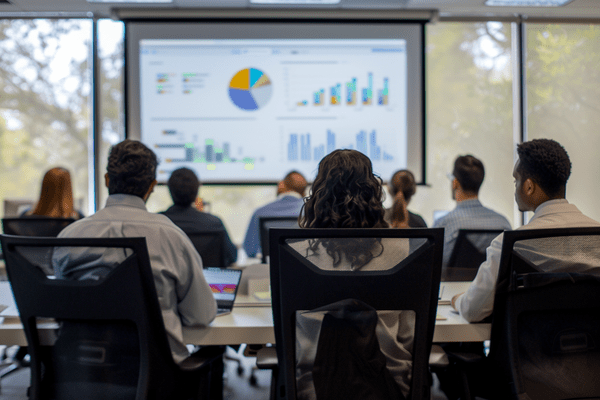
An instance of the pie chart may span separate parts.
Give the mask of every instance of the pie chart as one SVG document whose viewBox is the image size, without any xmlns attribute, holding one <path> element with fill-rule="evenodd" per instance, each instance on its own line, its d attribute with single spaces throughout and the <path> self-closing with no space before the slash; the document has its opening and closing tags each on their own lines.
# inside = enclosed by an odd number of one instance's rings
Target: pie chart
<svg viewBox="0 0 600 400">
<path fill-rule="evenodd" d="M 255 68 L 247 68 L 239 71 L 234 75 L 229 84 L 229 95 L 231 100 L 238 108 L 249 111 L 254 111 L 260 109 L 268 103 L 272 94 L 272 85 L 268 76 L 260 70 Z"/>
</svg>

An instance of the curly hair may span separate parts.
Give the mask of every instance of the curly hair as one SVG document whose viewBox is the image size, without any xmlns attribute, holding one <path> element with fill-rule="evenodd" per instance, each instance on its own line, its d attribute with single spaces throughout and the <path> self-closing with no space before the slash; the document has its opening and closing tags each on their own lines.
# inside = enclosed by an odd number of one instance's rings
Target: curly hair
<svg viewBox="0 0 600 400">
<path fill-rule="evenodd" d="M 198 190 L 200 186 L 200 182 L 195 173 L 191 169 L 185 168 L 180 168 L 173 171 L 168 181 L 168 187 L 173 201 L 175 205 L 186 207 L 193 203 L 198 195 Z"/>
<path fill-rule="evenodd" d="M 563 194 L 571 172 L 571 163 L 568 155 L 565 149 L 556 141 L 549 139 L 534 139 L 534 140 L 522 143 L 517 146 L 517 150 L 519 161 L 517 170 L 523 179 L 532 179 L 548 196 L 553 197 Z"/>
<path fill-rule="evenodd" d="M 148 191 L 152 183 L 156 178 L 156 168 L 158 164 L 158 160 L 154 152 L 138 141 L 127 139 L 112 147 L 108 159 L 107 172 L 109 179 L 108 191 L 110 195 L 117 194 L 125 194 L 134 195 L 143 198 Z"/>
<path fill-rule="evenodd" d="M 466 155 L 460 156 L 455 160 L 453 171 L 452 173 L 458 181 L 465 192 L 469 192 L 477 194 L 483 182 L 485 175 L 485 171 L 482 161 L 471 155 Z"/>
<path fill-rule="evenodd" d="M 371 162 L 367 156 L 355 150 L 335 150 L 320 161 L 317 176 L 314 181 L 311 190 L 311 195 L 304 204 L 299 221 L 300 228 L 374 228 L 389 227 L 384 218 L 385 211 L 382 203 L 383 197 L 382 181 L 379 177 L 373 174 Z M 347 258 L 353 269 L 359 268 L 366 264 L 383 251 L 380 241 L 376 239 L 361 239 L 346 240 L 342 246 L 338 240 L 321 239 L 312 241 L 308 249 L 316 253 L 319 245 L 323 246 L 334 261 L 334 267 L 340 264 L 343 253 Z M 374 256 L 371 249 L 377 244 L 381 247 L 381 251 Z"/>
</svg>

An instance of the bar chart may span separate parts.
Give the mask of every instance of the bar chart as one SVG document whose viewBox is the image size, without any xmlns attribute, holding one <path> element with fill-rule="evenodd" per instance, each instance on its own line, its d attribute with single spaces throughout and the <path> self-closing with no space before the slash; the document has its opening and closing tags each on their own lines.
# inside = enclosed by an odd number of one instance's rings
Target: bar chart
<svg viewBox="0 0 600 400">
<path fill-rule="evenodd" d="M 323 135 L 317 136 L 317 139 L 313 139 L 313 135 L 309 132 L 303 133 L 290 133 L 288 138 L 287 147 L 287 162 L 318 162 L 326 155 L 338 148 L 345 149 L 354 149 L 359 151 L 367 156 L 374 162 L 394 162 L 394 156 L 382 150 L 382 146 L 377 143 L 377 130 L 372 130 L 368 134 L 366 130 L 362 130 L 355 134 L 353 141 L 342 142 L 336 139 L 336 135 L 332 130 L 328 129 L 324 137 L 325 140 L 317 143 L 318 138 L 323 138 Z"/>
</svg>

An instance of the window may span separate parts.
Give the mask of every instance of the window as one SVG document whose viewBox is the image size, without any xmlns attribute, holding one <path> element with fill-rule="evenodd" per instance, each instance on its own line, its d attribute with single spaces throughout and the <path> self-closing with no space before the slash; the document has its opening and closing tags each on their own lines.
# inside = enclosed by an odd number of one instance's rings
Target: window
<svg viewBox="0 0 600 400">
<path fill-rule="evenodd" d="M 48 169 L 60 166 L 70 170 L 76 208 L 88 214 L 88 142 L 90 127 L 90 114 L 91 72 L 89 60 L 92 26 L 92 20 L 57 20 L 35 19 L 31 20 L 0 20 L 0 91 L 0 180 L 0 200 L 23 198 L 37 202 L 43 176 Z"/>
<path fill-rule="evenodd" d="M 594 178 L 600 170 L 600 159 L 597 152 L 600 147 L 600 136 L 597 131 L 600 124 L 600 72 L 598 68 L 600 61 L 600 25 L 559 24 L 527 24 L 526 30 L 527 128 L 528 139 L 543 138 L 554 139 L 563 145 L 569 154 L 572 164 L 572 174 L 567 186 L 567 198 L 585 214 L 600 221 L 600 211 L 597 206 L 597 200 L 600 195 L 600 187 Z"/>
</svg>

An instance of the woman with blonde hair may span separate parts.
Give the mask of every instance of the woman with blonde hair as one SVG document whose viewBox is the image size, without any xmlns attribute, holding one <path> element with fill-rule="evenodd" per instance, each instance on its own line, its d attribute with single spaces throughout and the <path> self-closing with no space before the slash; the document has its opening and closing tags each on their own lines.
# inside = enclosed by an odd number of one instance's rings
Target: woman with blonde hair
<svg viewBox="0 0 600 400">
<path fill-rule="evenodd" d="M 82 213 L 76 210 L 74 206 L 71 179 L 69 171 L 60 167 L 55 167 L 46 172 L 42 182 L 40 197 L 35 207 L 21 215 L 24 217 L 42 216 L 58 218 L 70 218 L 79 219 L 84 217 Z"/>
</svg>

